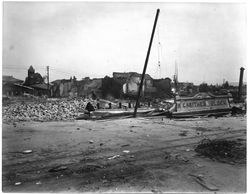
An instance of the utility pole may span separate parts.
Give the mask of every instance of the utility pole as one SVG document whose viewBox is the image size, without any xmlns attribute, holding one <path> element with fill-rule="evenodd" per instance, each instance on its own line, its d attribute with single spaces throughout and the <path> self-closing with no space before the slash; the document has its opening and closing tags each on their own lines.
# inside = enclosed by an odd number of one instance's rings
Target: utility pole
<svg viewBox="0 0 250 194">
<path fill-rule="evenodd" d="M 176 60 L 175 61 L 175 70 L 174 81 L 176 93 L 178 92 L 178 66 Z"/>
<path fill-rule="evenodd" d="M 50 98 L 50 94 L 49 81 L 49 66 L 47 66 L 47 84 L 48 94 Z"/>
<path fill-rule="evenodd" d="M 144 67 L 142 75 L 140 84 L 138 93 L 137 98 L 137 99 L 134 111 L 134 117 L 136 117 L 137 112 L 137 108 L 139 104 L 140 93 L 141 93 L 142 88 L 144 80 L 144 78 L 146 70 L 149 57 L 151 49 L 151 45 L 152 45 L 154 35 L 157 22 L 160 11 L 160 9 L 157 9 L 157 13 L 156 14 L 154 23 L 152 32 L 149 45 L 146 58 L 145 61 Z"/>
</svg>

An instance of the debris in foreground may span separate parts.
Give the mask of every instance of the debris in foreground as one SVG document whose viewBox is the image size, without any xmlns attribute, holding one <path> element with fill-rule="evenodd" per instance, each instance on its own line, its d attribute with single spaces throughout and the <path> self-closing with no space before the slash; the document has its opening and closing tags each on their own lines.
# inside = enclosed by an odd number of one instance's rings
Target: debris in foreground
<svg viewBox="0 0 250 194">
<path fill-rule="evenodd" d="M 189 174 L 190 177 L 191 175 L 193 179 L 202 186 L 207 189 L 211 191 L 218 191 L 219 189 L 215 186 L 205 181 L 202 177 L 202 176 L 197 175 Z"/>
<path fill-rule="evenodd" d="M 39 181 L 35 183 L 37 184 L 35 185 L 39 185 L 42 184 L 41 181 Z"/>
<path fill-rule="evenodd" d="M 94 105 L 96 104 L 96 100 L 82 99 L 58 99 L 55 101 L 49 100 L 45 101 L 41 101 L 27 102 L 26 103 L 20 102 L 4 105 L 3 106 L 3 121 L 5 122 L 32 121 L 50 121 L 69 120 L 73 120 L 78 117 L 79 113 L 84 111 L 86 107 L 88 102 L 90 102 Z M 16 126 L 15 122 L 13 125 Z"/>
<path fill-rule="evenodd" d="M 113 156 L 108 158 L 109 160 L 113 159 L 118 158 L 121 156 L 119 155 L 115 155 Z"/>
<path fill-rule="evenodd" d="M 187 136 L 187 132 L 189 131 L 181 131 L 181 133 L 179 133 L 179 136 Z"/>
<path fill-rule="evenodd" d="M 49 170 L 48 172 L 56 172 L 65 170 L 69 167 L 63 166 L 59 166 L 55 167 Z"/>
<path fill-rule="evenodd" d="M 152 189 L 151 192 L 157 194 L 157 193 L 161 193 L 163 192 L 157 189 Z"/>
<path fill-rule="evenodd" d="M 29 154 L 33 152 L 32 150 L 25 150 L 21 153 L 25 154 Z"/>
<path fill-rule="evenodd" d="M 195 149 L 195 151 L 202 155 L 207 157 L 221 162 L 232 163 L 245 163 L 246 161 L 246 145 L 243 144 L 237 141 L 231 140 L 216 139 L 214 140 L 205 139 L 201 141 L 201 142 Z"/>
<path fill-rule="evenodd" d="M 121 145 L 121 147 L 126 147 L 130 145 L 131 144 L 125 144 Z"/>
</svg>

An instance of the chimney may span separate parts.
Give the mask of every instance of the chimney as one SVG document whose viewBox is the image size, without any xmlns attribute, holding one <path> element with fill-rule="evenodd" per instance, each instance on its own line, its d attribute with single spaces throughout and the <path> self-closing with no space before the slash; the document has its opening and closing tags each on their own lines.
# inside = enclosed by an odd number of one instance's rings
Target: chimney
<svg viewBox="0 0 250 194">
<path fill-rule="evenodd" d="M 243 74 L 245 69 L 242 67 L 241 66 L 240 71 L 239 85 L 238 92 L 238 98 L 240 101 L 241 97 L 242 90 L 243 80 Z"/>
</svg>

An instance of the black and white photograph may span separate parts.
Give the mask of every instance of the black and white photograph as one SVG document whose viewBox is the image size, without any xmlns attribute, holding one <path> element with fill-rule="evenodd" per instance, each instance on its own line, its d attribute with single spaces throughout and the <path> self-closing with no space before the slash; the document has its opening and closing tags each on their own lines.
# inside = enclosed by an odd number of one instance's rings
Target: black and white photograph
<svg viewBox="0 0 250 194">
<path fill-rule="evenodd" d="M 2 1 L 2 175 L 2 192 L 7 193 L 184 193 L 247 193 L 247 188 L 247 66 L 247 5 L 243 2 L 172 2 L 74 1 Z"/>
</svg>

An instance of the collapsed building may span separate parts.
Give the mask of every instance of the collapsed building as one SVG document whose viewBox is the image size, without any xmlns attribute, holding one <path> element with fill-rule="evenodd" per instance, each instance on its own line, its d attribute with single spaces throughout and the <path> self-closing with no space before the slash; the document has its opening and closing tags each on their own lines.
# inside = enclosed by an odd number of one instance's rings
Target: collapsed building
<svg viewBox="0 0 250 194">
<path fill-rule="evenodd" d="M 155 92 L 154 97 L 159 98 L 171 98 L 173 96 L 172 91 L 172 80 L 169 78 L 166 78 L 162 79 L 155 79 L 153 80 L 153 84 L 156 89 L 156 94 Z"/>
<path fill-rule="evenodd" d="M 198 87 L 196 86 L 191 82 L 178 82 L 178 87 L 179 95 L 182 96 L 193 96 L 193 94 L 197 94 L 199 91 Z"/>
<path fill-rule="evenodd" d="M 138 93 L 141 78 L 141 74 L 134 72 L 113 72 L 113 77 L 96 78 L 92 79 L 86 77 L 78 81 L 74 75 L 73 78 L 56 80 L 49 84 L 44 82 L 44 78 L 38 73 L 34 69 L 31 65 L 28 70 L 28 75 L 24 81 L 16 79 L 11 76 L 3 76 L 3 95 L 10 96 L 21 96 L 26 94 L 30 94 L 36 96 L 41 96 L 45 95 L 57 98 L 78 97 L 90 97 L 94 99 L 98 98 L 121 99 L 135 99 Z M 146 74 L 144 80 L 141 93 L 141 97 L 145 99 L 166 99 L 173 98 L 172 88 L 175 88 L 174 84 L 170 78 L 158 79 L 154 79 L 148 74 Z M 183 96 L 191 97 L 202 91 L 201 85 L 196 87 L 193 83 L 187 82 L 178 82 L 178 95 Z M 220 86 L 207 86 L 207 90 L 216 95 L 221 95 L 222 89 Z M 225 90 L 225 94 L 229 92 L 237 96 L 238 92 L 238 87 L 229 85 Z M 245 97 L 246 91 L 246 86 L 244 83 L 241 92 Z"/>
<path fill-rule="evenodd" d="M 24 92 L 28 92 L 25 90 L 33 90 L 30 88 L 22 87 L 22 85 L 23 81 L 15 78 L 12 76 L 7 76 L 3 75 L 2 78 L 2 91 L 4 96 L 19 96 L 23 94 Z"/>
<path fill-rule="evenodd" d="M 77 82 L 78 96 L 84 97 L 88 96 L 92 98 L 100 97 L 102 94 L 101 88 L 102 86 L 103 80 L 102 78 L 98 78 L 90 79 L 89 77 L 85 77 L 85 78 Z"/>
<path fill-rule="evenodd" d="M 90 79 L 88 76 L 79 81 L 74 77 L 69 79 L 65 79 L 57 80 L 53 81 L 51 88 L 52 97 L 80 97 L 103 98 L 133 98 L 137 95 L 141 78 L 141 74 L 134 72 L 126 72 L 124 73 L 114 72 L 112 77 L 105 76 L 104 78 L 98 78 Z M 145 79 L 142 90 L 142 96 L 147 97 L 171 97 L 171 79 L 167 78 L 164 79 L 154 80 L 150 75 L 146 74 Z"/>
<path fill-rule="evenodd" d="M 170 78 L 160 79 L 153 79 L 149 74 L 145 74 L 141 95 L 144 97 L 171 97 L 171 80 Z M 131 72 L 125 73 L 114 72 L 113 75 L 114 80 L 122 84 L 122 91 L 124 96 L 127 97 L 135 97 L 138 93 L 140 83 L 141 79 L 141 74 L 135 72 Z"/>
<path fill-rule="evenodd" d="M 3 76 L 3 84 L 2 82 L 3 90 L 3 94 L 9 97 L 10 96 L 21 96 L 25 95 L 40 96 L 46 95 L 47 97 L 50 93 L 49 89 L 50 87 L 51 86 L 45 83 L 43 78 L 40 74 L 35 72 L 35 70 L 31 65 L 28 70 L 28 75 L 24 81 L 17 79 L 12 76 Z"/>
<path fill-rule="evenodd" d="M 65 97 L 74 97 L 109 98 L 135 98 L 138 92 L 141 78 L 141 74 L 134 72 L 126 72 L 124 73 L 114 72 L 112 77 L 97 78 L 91 79 L 88 77 L 82 78 L 84 79 L 78 81 L 75 76 L 74 76 L 69 79 L 59 79 L 54 81 L 49 84 L 44 82 L 44 79 L 31 65 L 28 70 L 28 75 L 24 81 L 16 79 L 10 76 L 3 76 L 3 94 L 10 96 L 14 95 L 19 96 L 26 94 L 37 96 L 42 96 L 44 95 L 58 98 Z M 156 97 L 162 98 L 167 97 L 171 97 L 171 79 L 167 78 L 163 79 L 153 79 L 150 75 L 146 74 L 145 79 L 142 90 L 142 96 L 147 98 Z"/>
<path fill-rule="evenodd" d="M 44 82 L 44 80 L 40 73 L 34 71 L 36 70 L 32 67 L 34 66 L 30 66 L 28 70 L 28 76 L 27 76 L 23 85 L 24 86 L 32 88 L 32 94 L 36 96 L 41 96 L 46 95 L 47 97 L 50 93 L 50 86 Z"/>
<path fill-rule="evenodd" d="M 91 79 L 88 77 L 81 79 L 83 80 L 77 81 L 77 80 L 74 75 L 73 80 L 72 77 L 69 79 L 56 80 L 52 82 L 52 88 L 51 86 L 52 96 L 55 97 L 85 97 L 90 96 L 92 97 L 97 96 L 101 96 L 101 92 L 102 80 L 101 78 Z"/>
<path fill-rule="evenodd" d="M 73 97 L 77 96 L 77 92 L 76 81 L 75 76 L 72 80 L 72 78 L 68 79 L 56 80 L 52 82 L 52 88 L 51 86 L 52 96 L 55 97 Z"/>
<path fill-rule="evenodd" d="M 38 73 L 36 73 L 34 68 L 32 67 L 34 66 L 30 66 L 28 70 L 28 75 L 25 80 L 24 85 L 29 86 L 36 84 L 39 84 L 44 83 L 43 77 Z"/>
<path fill-rule="evenodd" d="M 114 72 L 113 75 L 114 80 L 115 80 L 122 84 L 122 92 L 127 96 L 133 96 L 137 94 L 138 92 L 141 79 L 141 74 L 135 73 L 137 72 L 132 72 L 124 73 Z M 156 88 L 153 85 L 153 80 L 151 76 L 147 74 L 146 74 L 144 78 L 144 81 L 142 89 L 142 96 L 144 96 L 144 95 L 156 92 Z"/>
<path fill-rule="evenodd" d="M 123 84 L 123 92 L 124 94 L 129 96 L 133 96 L 137 95 L 139 88 L 139 87 L 141 80 L 141 74 L 139 74 L 135 72 L 130 72 L 132 73 L 128 73 L 128 77 L 126 81 L 127 82 Z M 156 92 L 156 88 L 153 85 L 153 80 L 151 76 L 147 74 L 146 74 L 144 78 L 144 80 L 142 88 L 142 96 L 150 95 L 151 94 Z"/>
</svg>

